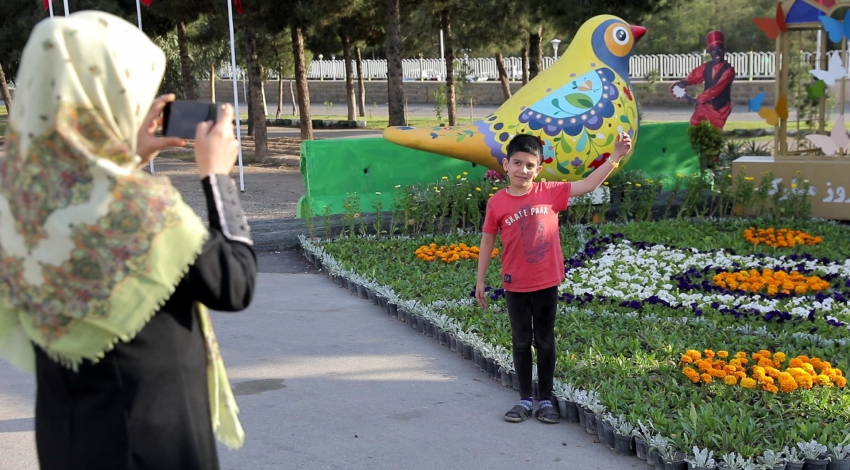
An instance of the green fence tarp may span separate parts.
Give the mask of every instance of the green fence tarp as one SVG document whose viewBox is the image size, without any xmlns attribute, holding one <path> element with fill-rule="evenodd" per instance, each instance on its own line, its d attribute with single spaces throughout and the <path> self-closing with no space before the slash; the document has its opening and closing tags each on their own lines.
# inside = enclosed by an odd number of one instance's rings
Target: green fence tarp
<svg viewBox="0 0 850 470">
<path fill-rule="evenodd" d="M 346 194 L 356 192 L 360 198 L 360 212 L 374 212 L 377 200 L 384 211 L 392 209 L 394 187 L 436 182 L 444 176 L 454 179 L 466 171 L 469 179 L 481 179 L 487 168 L 463 161 L 431 153 L 398 146 L 379 137 L 371 138 L 334 139 L 302 142 L 301 151 L 301 170 L 306 190 L 298 205 L 298 217 L 302 217 L 307 204 L 311 205 L 315 216 L 321 216 L 328 207 L 330 214 L 343 213 Z M 692 174 L 699 171 L 699 161 L 690 146 L 687 135 L 688 123 L 642 124 L 635 153 L 624 169 L 644 171 L 650 177 L 681 174 Z"/>
</svg>

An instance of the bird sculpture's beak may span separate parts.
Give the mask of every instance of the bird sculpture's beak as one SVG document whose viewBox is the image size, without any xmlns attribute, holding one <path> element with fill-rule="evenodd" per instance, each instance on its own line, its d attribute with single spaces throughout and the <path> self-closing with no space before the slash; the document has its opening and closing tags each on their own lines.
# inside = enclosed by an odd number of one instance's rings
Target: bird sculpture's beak
<svg viewBox="0 0 850 470">
<path fill-rule="evenodd" d="M 635 39 L 635 43 L 637 43 L 646 32 L 648 30 L 644 27 L 635 25 L 630 25 L 630 27 L 633 33 L 633 35 Z"/>
</svg>

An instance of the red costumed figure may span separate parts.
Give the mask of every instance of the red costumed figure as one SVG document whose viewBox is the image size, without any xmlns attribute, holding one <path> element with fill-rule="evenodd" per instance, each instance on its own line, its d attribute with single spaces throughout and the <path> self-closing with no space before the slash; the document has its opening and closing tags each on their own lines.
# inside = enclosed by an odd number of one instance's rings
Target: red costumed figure
<svg viewBox="0 0 850 470">
<path fill-rule="evenodd" d="M 725 59 L 725 40 L 722 31 L 710 31 L 706 37 L 708 50 L 712 60 L 701 65 L 692 71 L 686 79 L 675 83 L 671 88 L 671 93 L 678 99 L 684 99 L 696 105 L 690 122 L 691 126 L 697 126 L 702 120 L 708 120 L 715 128 L 722 128 L 732 110 L 731 93 L 731 85 L 735 77 L 735 70 Z M 685 88 L 690 85 L 696 85 L 704 82 L 704 91 L 695 98 L 685 93 Z"/>
</svg>

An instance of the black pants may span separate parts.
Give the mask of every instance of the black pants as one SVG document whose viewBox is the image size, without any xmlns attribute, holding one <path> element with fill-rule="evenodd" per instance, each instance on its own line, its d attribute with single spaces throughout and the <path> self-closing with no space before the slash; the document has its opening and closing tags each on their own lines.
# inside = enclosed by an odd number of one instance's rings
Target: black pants
<svg viewBox="0 0 850 470">
<path fill-rule="evenodd" d="M 558 286 L 537 291 L 521 293 L 506 291 L 506 300 L 512 331 L 513 358 L 520 389 L 520 397 L 532 397 L 532 358 L 531 347 L 533 339 L 537 354 L 538 396 L 539 400 L 551 400 L 556 357 L 554 329 L 557 307 Z"/>
</svg>

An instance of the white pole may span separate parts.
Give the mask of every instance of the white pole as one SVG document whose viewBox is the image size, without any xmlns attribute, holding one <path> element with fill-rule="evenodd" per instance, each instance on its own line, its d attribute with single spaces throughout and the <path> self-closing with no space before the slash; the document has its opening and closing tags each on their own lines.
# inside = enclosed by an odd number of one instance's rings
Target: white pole
<svg viewBox="0 0 850 470">
<path fill-rule="evenodd" d="M 440 46 L 441 60 L 445 63 L 444 49 L 443 34 L 443 30 L 441 27 L 440 32 Z M 443 80 L 445 80 L 445 76 L 444 75 Z"/>
<path fill-rule="evenodd" d="M 244 181 L 242 159 L 241 124 L 240 119 L 238 90 L 234 35 L 233 18 L 231 0 L 225 0 L 228 6 L 229 31 L 230 37 L 231 61 L 233 86 L 234 104 L 236 116 L 236 132 L 238 143 L 238 159 L 239 169 L 240 191 L 244 192 Z"/>
<path fill-rule="evenodd" d="M 64 4 L 65 14 L 66 17 L 69 16 L 69 11 L 68 0 L 64 0 Z"/>
<path fill-rule="evenodd" d="M 54 17 L 53 6 L 53 0 L 48 0 L 49 9 L 50 17 L 52 18 Z"/>
<path fill-rule="evenodd" d="M 816 46 L 815 63 L 815 69 L 819 70 L 821 66 L 820 64 L 821 60 L 821 54 L 822 36 L 823 30 L 819 29 L 817 32 Z"/>
</svg>

